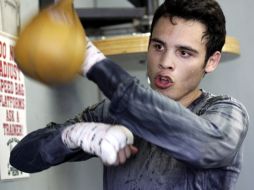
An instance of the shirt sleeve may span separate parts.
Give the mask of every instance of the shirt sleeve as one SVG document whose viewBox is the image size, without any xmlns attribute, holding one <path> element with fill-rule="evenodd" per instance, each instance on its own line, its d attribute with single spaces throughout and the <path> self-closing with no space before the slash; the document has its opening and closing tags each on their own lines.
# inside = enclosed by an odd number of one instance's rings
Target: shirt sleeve
<svg viewBox="0 0 254 190">
<path fill-rule="evenodd" d="M 247 112 L 243 106 L 238 102 L 231 99 L 223 97 L 219 98 L 215 98 L 206 105 L 203 113 L 198 116 L 178 103 L 156 92 L 149 88 L 141 86 L 136 79 L 132 77 L 119 66 L 107 59 L 95 65 L 88 73 L 88 78 L 94 81 L 104 93 L 111 101 L 110 110 L 111 115 L 121 124 L 126 126 L 136 135 L 162 148 L 175 158 L 195 166 L 205 168 L 209 168 L 227 166 L 234 158 L 239 150 L 247 131 L 248 125 L 248 117 Z"/>
<path fill-rule="evenodd" d="M 103 122 L 104 120 L 108 123 L 113 122 L 107 114 L 108 104 L 104 101 L 87 108 L 80 114 L 73 118 L 67 121 L 63 124 L 59 124 L 51 122 L 45 128 L 39 129 L 30 133 L 23 138 L 14 148 L 11 152 L 10 157 L 10 164 L 21 171 L 32 173 L 41 171 L 47 169 L 52 166 L 60 164 L 66 162 L 76 161 L 80 161 L 88 159 L 94 156 L 90 154 L 86 153 L 80 149 L 71 150 L 66 147 L 63 143 L 61 139 L 61 133 L 64 128 L 69 126 L 78 122 Z"/>
</svg>

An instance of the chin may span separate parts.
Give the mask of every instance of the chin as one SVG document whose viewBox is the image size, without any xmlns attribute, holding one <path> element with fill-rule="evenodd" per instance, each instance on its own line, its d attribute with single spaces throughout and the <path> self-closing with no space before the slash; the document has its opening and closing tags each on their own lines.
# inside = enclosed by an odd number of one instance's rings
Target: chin
<svg viewBox="0 0 254 190">
<path fill-rule="evenodd" d="M 162 89 L 154 88 L 154 90 L 165 96 L 170 97 L 169 93 L 168 93 L 167 89 Z"/>
<path fill-rule="evenodd" d="M 169 89 L 157 89 L 156 91 L 165 96 L 173 100 L 177 100 L 178 98 L 177 99 L 176 94 L 172 93 L 172 90 L 170 93 Z"/>
<path fill-rule="evenodd" d="M 173 97 L 174 97 L 169 91 L 169 89 L 167 88 L 164 89 L 158 88 L 154 85 L 152 84 L 150 84 L 150 87 L 157 92 L 169 98 L 174 99 Z"/>
</svg>

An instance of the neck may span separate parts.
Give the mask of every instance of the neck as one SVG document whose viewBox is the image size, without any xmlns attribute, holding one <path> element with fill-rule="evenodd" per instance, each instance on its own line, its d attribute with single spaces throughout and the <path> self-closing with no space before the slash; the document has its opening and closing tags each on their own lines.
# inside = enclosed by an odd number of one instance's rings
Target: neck
<svg viewBox="0 0 254 190">
<path fill-rule="evenodd" d="M 183 99 L 178 102 L 181 104 L 185 107 L 187 107 L 195 100 L 202 94 L 201 90 L 197 89 L 188 95 Z"/>
</svg>

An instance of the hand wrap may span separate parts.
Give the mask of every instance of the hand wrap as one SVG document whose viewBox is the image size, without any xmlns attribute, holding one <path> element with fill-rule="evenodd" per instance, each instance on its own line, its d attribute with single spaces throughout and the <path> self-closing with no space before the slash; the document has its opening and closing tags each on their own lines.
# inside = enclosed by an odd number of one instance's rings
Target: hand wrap
<svg viewBox="0 0 254 190">
<path fill-rule="evenodd" d="M 134 139 L 133 135 L 126 127 L 119 125 L 112 125 L 101 123 L 95 123 L 86 122 L 82 123 L 77 123 L 68 127 L 62 131 L 62 140 L 67 147 L 71 149 L 82 148 L 85 152 L 99 156 L 105 164 L 112 165 L 117 161 L 117 156 L 118 152 L 126 146 L 133 144 Z"/>
<path fill-rule="evenodd" d="M 84 58 L 83 67 L 81 73 L 83 76 L 87 76 L 86 75 L 92 66 L 96 63 L 106 58 L 102 52 L 96 47 L 94 45 L 87 37 L 87 43 L 85 59 Z"/>
</svg>

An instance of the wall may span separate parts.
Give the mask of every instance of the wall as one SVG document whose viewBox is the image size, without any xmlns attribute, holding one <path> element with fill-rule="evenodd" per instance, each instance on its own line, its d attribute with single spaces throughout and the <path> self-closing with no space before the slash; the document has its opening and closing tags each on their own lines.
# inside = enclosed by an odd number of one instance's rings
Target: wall
<svg viewBox="0 0 254 190">
<path fill-rule="evenodd" d="M 202 88 L 221 94 L 228 94 L 242 101 L 248 109 L 251 121 L 248 135 L 244 144 L 244 163 L 242 172 L 236 190 L 253 190 L 254 152 L 253 146 L 254 142 L 254 134 L 253 123 L 254 105 L 252 99 L 254 92 L 253 79 L 254 59 L 252 55 L 252 48 L 254 29 L 252 18 L 254 18 L 254 13 L 252 9 L 254 6 L 254 1 L 250 0 L 241 1 L 237 0 L 219 0 L 227 18 L 227 25 L 228 35 L 234 36 L 241 41 L 241 56 L 233 59 L 223 61 L 220 66 L 214 73 L 207 76 L 202 83 Z M 79 78 L 68 86 L 56 88 L 49 88 L 27 78 L 26 80 L 27 98 L 28 131 L 32 131 L 45 126 L 48 121 L 53 121 L 62 122 L 67 118 L 78 112 L 84 107 L 97 101 L 99 95 L 98 90 L 95 85 L 85 79 Z M 98 160 L 94 159 L 87 162 L 71 163 L 67 163 L 36 174 L 32 174 L 30 178 L 7 182 L 0 182 L 0 190 L 31 190 L 35 188 L 38 190 L 98 190 L 102 189 L 102 166 Z M 121 65 L 134 75 L 141 79 L 145 84 L 145 65 L 137 64 L 144 59 L 144 55 L 123 56 L 111 57 L 115 60 L 121 63 Z M 35 11 L 38 5 L 37 1 L 33 0 L 22 0 L 22 16 L 24 20 Z M 100 0 L 101 4 L 107 1 Z"/>
</svg>

